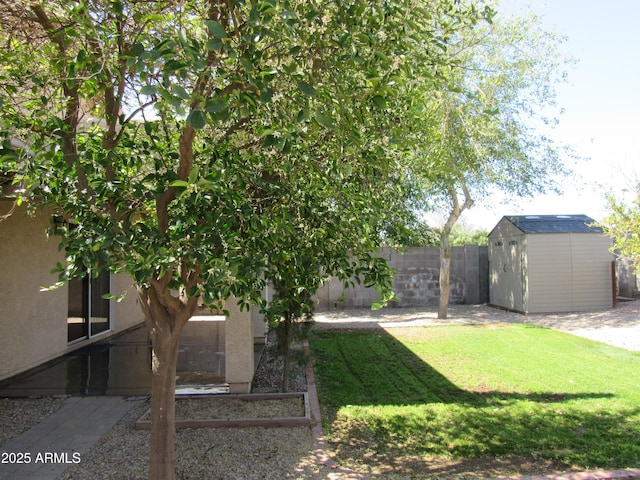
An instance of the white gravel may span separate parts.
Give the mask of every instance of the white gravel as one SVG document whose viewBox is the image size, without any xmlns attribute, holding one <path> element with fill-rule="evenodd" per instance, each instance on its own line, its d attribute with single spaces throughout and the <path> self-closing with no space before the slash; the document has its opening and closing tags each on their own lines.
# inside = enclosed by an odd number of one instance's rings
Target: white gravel
<svg viewBox="0 0 640 480">
<path fill-rule="evenodd" d="M 63 402 L 66 397 L 59 396 L 57 397 L 29 398 L 0 398 L 0 448 L 5 445 L 8 441 L 26 431 L 57 410 L 62 406 Z"/>
<path fill-rule="evenodd" d="M 450 305 L 448 318 L 443 320 L 437 319 L 437 310 L 426 308 L 387 308 L 376 311 L 360 309 L 337 310 L 315 314 L 315 328 L 320 329 L 346 328 L 351 329 L 383 328 L 456 324 L 521 323 L 528 323 L 556 329 L 634 351 L 640 351 L 640 300 L 621 302 L 616 309 L 596 312 L 578 312 L 570 313 L 525 315 L 484 305 Z"/>
<path fill-rule="evenodd" d="M 273 428 L 181 429 L 176 432 L 176 475 L 178 479 L 235 480 L 264 480 L 328 478 L 322 466 L 318 466 L 313 451 L 313 443 L 309 428 Z M 88 452 L 84 454 L 81 462 L 65 472 L 58 480 L 103 480 L 122 479 L 135 480 L 147 478 L 149 447 L 149 431 L 134 431 L 135 422 L 149 406 L 145 404 L 134 409 L 125 417 Z"/>
</svg>

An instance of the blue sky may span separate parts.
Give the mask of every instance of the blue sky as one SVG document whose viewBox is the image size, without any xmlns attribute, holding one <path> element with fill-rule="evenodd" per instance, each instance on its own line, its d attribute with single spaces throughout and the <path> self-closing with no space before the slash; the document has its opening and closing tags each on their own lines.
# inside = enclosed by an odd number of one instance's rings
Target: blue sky
<svg viewBox="0 0 640 480">
<path fill-rule="evenodd" d="M 607 2 L 592 0 L 500 0 L 498 11 L 504 13 L 533 11 L 539 15 L 544 28 L 567 36 L 569 40 L 561 47 L 579 63 L 569 71 L 569 83 L 558 88 L 558 105 L 566 111 L 560 118 L 560 124 L 551 135 L 557 142 L 571 145 L 577 154 L 585 160 L 573 167 L 577 174 L 564 181 L 564 194 L 559 196 L 550 194 L 530 199 L 510 199 L 503 205 L 497 197 L 477 204 L 462 217 L 466 225 L 490 230 L 504 214 L 563 214 L 582 213 L 599 220 L 606 214 L 604 194 L 608 191 L 620 196 L 640 179 L 640 26 L 640 0 L 611 0 Z"/>
</svg>

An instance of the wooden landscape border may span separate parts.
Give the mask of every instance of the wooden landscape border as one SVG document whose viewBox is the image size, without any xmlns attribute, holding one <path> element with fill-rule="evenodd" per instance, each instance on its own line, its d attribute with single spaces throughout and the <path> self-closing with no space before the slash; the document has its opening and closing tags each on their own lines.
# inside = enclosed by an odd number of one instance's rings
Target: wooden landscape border
<svg viewBox="0 0 640 480">
<path fill-rule="evenodd" d="M 309 401 L 309 397 L 307 392 L 292 392 L 290 393 L 235 394 L 198 395 L 180 396 L 180 398 L 199 399 L 210 399 L 214 397 L 218 400 L 223 401 L 226 399 L 234 399 L 246 401 L 253 401 L 283 399 L 297 397 L 302 398 L 304 403 L 304 415 L 295 417 L 255 418 L 227 419 L 178 420 L 176 420 L 176 429 L 193 428 L 235 428 L 258 427 L 289 427 L 308 426 L 311 422 L 311 417 Z M 144 415 L 137 420 L 135 425 L 135 429 L 140 430 L 150 430 L 151 426 L 151 421 L 144 418 L 149 416 L 150 410 L 147 410 Z"/>
</svg>

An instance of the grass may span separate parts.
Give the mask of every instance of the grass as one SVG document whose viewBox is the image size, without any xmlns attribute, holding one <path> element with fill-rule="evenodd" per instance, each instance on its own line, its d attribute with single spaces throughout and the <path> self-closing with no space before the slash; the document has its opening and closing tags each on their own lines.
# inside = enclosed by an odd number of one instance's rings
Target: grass
<svg viewBox="0 0 640 480">
<path fill-rule="evenodd" d="M 315 332 L 311 344 L 325 431 L 338 461 L 345 464 L 355 461 L 393 463 L 399 460 L 468 459 L 492 457 L 519 456 L 556 462 L 581 468 L 640 468 L 640 354 L 544 328 L 527 325 L 474 326 L 469 325 L 364 331 L 339 331 Z"/>
</svg>

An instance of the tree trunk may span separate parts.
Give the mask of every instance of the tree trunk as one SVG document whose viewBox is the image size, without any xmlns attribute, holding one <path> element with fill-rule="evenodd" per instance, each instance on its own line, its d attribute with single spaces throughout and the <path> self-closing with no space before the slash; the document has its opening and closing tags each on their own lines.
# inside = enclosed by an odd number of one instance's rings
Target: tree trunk
<svg viewBox="0 0 640 480">
<path fill-rule="evenodd" d="M 448 307 L 450 296 L 450 278 L 451 248 L 450 239 L 453 228 L 463 212 L 472 206 L 474 202 L 467 187 L 466 183 L 462 180 L 460 186 L 464 194 L 464 201 L 461 206 L 459 200 L 455 187 L 451 187 L 449 192 L 452 203 L 452 207 L 447 220 L 441 231 L 440 238 L 440 271 L 439 275 L 440 289 L 438 319 L 446 319 L 448 314 Z"/>
<path fill-rule="evenodd" d="M 176 370 L 180 333 L 166 329 L 157 329 L 152 335 L 153 352 L 152 363 L 151 419 L 149 475 L 149 480 L 175 480 L 175 402 Z"/>
<path fill-rule="evenodd" d="M 450 295 L 450 271 L 451 257 L 450 234 L 443 229 L 440 240 L 440 264 L 439 281 L 440 291 L 439 300 L 438 319 L 446 319 L 448 314 L 448 307 Z"/>
<path fill-rule="evenodd" d="M 283 366 L 281 389 L 281 391 L 286 393 L 288 390 L 289 377 L 290 363 L 289 352 L 290 354 L 290 331 L 292 327 L 292 316 L 288 312 L 285 316 L 284 325 L 283 324 L 284 330 L 282 338 Z"/>
<path fill-rule="evenodd" d="M 171 296 L 167 286 L 170 277 L 168 273 L 163 281 L 152 280 L 153 285 L 149 288 L 137 287 L 142 309 L 145 315 L 145 322 L 149 331 L 153 349 L 152 363 L 151 410 L 151 426 L 149 468 L 149 480 L 175 480 L 175 394 L 177 362 L 180 336 L 182 329 L 192 315 L 197 305 L 197 297 L 191 297 L 185 302 Z"/>
</svg>

